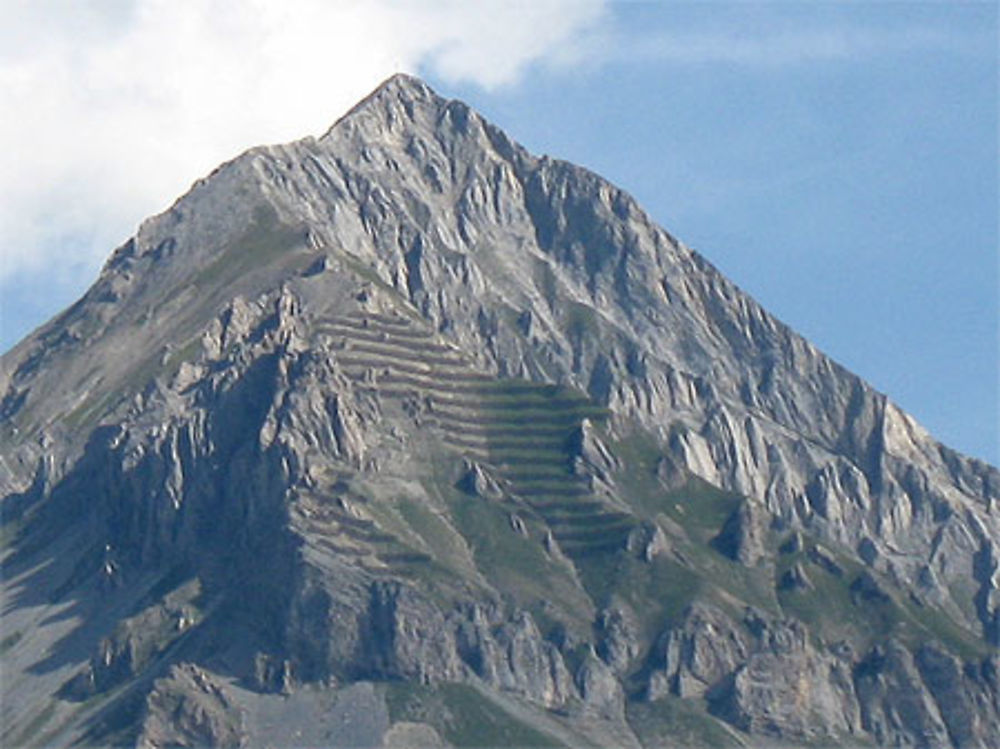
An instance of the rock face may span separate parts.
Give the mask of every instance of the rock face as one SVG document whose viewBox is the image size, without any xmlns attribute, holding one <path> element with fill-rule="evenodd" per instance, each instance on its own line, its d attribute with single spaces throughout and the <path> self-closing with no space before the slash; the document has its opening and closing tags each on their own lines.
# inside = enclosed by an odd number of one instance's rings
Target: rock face
<svg viewBox="0 0 1000 749">
<path fill-rule="evenodd" d="M 146 713 L 137 744 L 143 749 L 165 746 L 201 746 L 238 747 L 243 744 L 245 736 L 239 711 L 220 685 L 210 676 L 190 664 L 172 667 L 167 677 L 156 681 L 146 701 Z"/>
<path fill-rule="evenodd" d="M 3 744 L 247 745 L 345 740 L 354 745 L 653 744 L 676 723 L 691 742 L 994 746 L 1000 733 L 999 471 L 936 443 L 904 412 L 766 313 L 707 262 L 650 221 L 629 196 L 584 169 L 527 152 L 461 102 L 443 100 L 418 80 L 397 75 L 317 139 L 253 149 L 217 169 L 116 251 L 84 298 L 0 358 L 0 505 L 3 539 Z"/>
<path fill-rule="evenodd" d="M 753 566 L 768 554 L 765 547 L 767 531 L 766 525 L 767 519 L 764 510 L 753 502 L 748 500 L 740 503 L 739 507 L 729 518 L 715 541 L 718 548 L 729 557 L 747 566 Z"/>
</svg>

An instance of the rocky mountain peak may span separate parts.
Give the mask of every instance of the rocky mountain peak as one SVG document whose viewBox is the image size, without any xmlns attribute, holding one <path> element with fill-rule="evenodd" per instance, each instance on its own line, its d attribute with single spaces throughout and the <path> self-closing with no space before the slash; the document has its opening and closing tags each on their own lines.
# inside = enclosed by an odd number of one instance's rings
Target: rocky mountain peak
<svg viewBox="0 0 1000 749">
<path fill-rule="evenodd" d="M 337 121 L 343 121 L 360 113 L 385 111 L 386 108 L 393 108 L 399 105 L 405 109 L 421 105 L 429 107 L 442 108 L 448 101 L 440 96 L 419 78 L 405 73 L 396 73 L 382 82 L 368 95 Z"/>
<path fill-rule="evenodd" d="M 506 144 L 504 149 L 509 152 L 513 145 L 500 130 L 490 125 L 476 112 L 462 101 L 444 99 L 421 80 L 407 74 L 399 73 L 389 78 L 336 122 L 319 140 L 335 150 L 350 147 L 371 150 L 381 147 L 394 147 L 413 150 L 415 136 L 437 134 L 445 147 L 457 140 L 470 139 L 489 150 L 491 136 Z"/>
<path fill-rule="evenodd" d="M 404 122 L 411 124 L 418 120 L 434 122 L 440 110 L 447 106 L 447 101 L 438 95 L 420 79 L 404 73 L 397 73 L 384 81 L 371 93 L 335 122 L 322 138 L 327 139 L 335 137 L 337 129 L 364 129 L 369 137 L 383 136 L 402 126 Z"/>
<path fill-rule="evenodd" d="M 880 393 L 818 351 L 649 218 L 628 194 L 578 166 L 532 155 L 464 104 L 443 99 L 416 78 L 394 75 L 319 138 L 253 148 L 215 170 L 117 250 L 84 298 L 0 358 L 0 516 L 3 522 L 3 743 L 321 743 L 325 734 L 348 735 L 352 746 L 410 743 L 661 745 L 669 736 L 695 745 L 760 741 L 984 745 L 1000 719 L 995 675 L 1000 641 L 1000 472 L 943 447 Z"/>
</svg>

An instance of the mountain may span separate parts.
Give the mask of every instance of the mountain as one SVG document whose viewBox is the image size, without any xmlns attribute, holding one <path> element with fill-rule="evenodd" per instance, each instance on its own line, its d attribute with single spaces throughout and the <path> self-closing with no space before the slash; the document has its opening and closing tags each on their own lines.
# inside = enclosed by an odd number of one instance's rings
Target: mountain
<svg viewBox="0 0 1000 749">
<path fill-rule="evenodd" d="M 456 746 L 864 745 L 986 747 L 1000 745 L 1000 471 L 938 444 L 910 416 L 778 321 L 698 255 L 652 222 L 630 196 L 581 167 L 529 153 L 461 102 L 444 100 L 417 79 L 396 75 L 318 138 L 251 150 L 217 169 L 115 251 L 85 297 L 0 358 L 0 476 L 3 582 L 1 727 L 3 745 Z"/>
</svg>

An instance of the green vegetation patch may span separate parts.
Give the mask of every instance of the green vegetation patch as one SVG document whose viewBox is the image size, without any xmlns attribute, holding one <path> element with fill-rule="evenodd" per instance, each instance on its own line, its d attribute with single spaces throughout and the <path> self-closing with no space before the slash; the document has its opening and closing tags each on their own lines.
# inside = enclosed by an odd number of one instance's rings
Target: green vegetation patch
<svg viewBox="0 0 1000 749">
<path fill-rule="evenodd" d="M 817 562 L 815 541 L 807 538 L 799 552 L 781 555 L 776 566 L 775 581 L 782 610 L 807 624 L 815 635 L 827 643 L 847 638 L 858 650 L 864 650 L 889 637 L 895 637 L 913 648 L 929 641 L 939 641 L 962 658 L 975 659 L 988 654 L 988 647 L 973 635 L 962 628 L 943 612 L 928 605 L 919 605 L 893 586 L 880 580 L 877 575 L 847 554 L 824 546 L 823 551 L 836 564 L 836 570 Z M 785 573 L 798 563 L 808 578 L 811 587 L 796 589 L 782 589 L 779 583 Z M 878 586 L 865 596 L 860 581 L 867 576 Z"/>
<path fill-rule="evenodd" d="M 418 535 L 440 564 L 458 573 L 468 572 L 468 563 L 461 543 L 454 529 L 443 519 L 422 501 L 402 500 L 398 506 L 399 512 L 414 533 Z"/>
<path fill-rule="evenodd" d="M 744 499 L 738 495 L 720 489 L 696 477 L 687 477 L 681 485 L 671 488 L 658 479 L 657 469 L 665 454 L 657 439 L 643 429 L 635 428 L 623 437 L 614 440 L 602 435 L 623 465 L 615 477 L 622 498 L 637 517 L 666 529 L 671 561 L 659 558 L 649 564 L 625 555 L 611 566 L 607 559 L 577 562 L 585 583 L 598 603 L 615 590 L 628 599 L 636 610 L 642 612 L 651 637 L 666 622 L 673 621 L 694 598 L 708 598 L 724 608 L 733 609 L 733 600 L 751 604 L 773 613 L 779 612 L 772 575 L 766 568 L 747 568 L 719 552 L 712 543 L 732 514 Z"/>
<path fill-rule="evenodd" d="M 693 749 L 699 747 L 746 746 L 740 737 L 706 712 L 702 700 L 686 700 L 672 695 L 652 702 L 635 701 L 627 703 L 627 720 L 644 746 L 666 746 Z"/>
<path fill-rule="evenodd" d="M 193 361 L 202 349 L 201 335 L 199 335 L 188 341 L 179 348 L 171 353 L 163 366 L 163 370 L 167 377 L 173 376 L 179 369 L 182 363 Z"/>
<path fill-rule="evenodd" d="M 254 209 L 252 221 L 244 233 L 226 247 L 194 280 L 201 289 L 214 289 L 227 286 L 229 282 L 254 269 L 264 267 L 274 258 L 303 245 L 303 229 L 283 224 L 274 208 L 266 204 L 260 204 Z"/>
<path fill-rule="evenodd" d="M 707 543 L 719 532 L 728 518 L 738 507 L 742 499 L 739 495 L 725 491 L 695 476 L 690 476 L 681 487 L 668 491 L 657 477 L 657 470 L 664 453 L 656 438 L 641 429 L 635 429 L 624 437 L 610 443 L 614 453 L 622 460 L 623 468 L 616 477 L 625 490 L 625 498 L 640 516 L 650 519 L 661 512 L 682 526 L 696 540 Z"/>
<path fill-rule="evenodd" d="M 576 563 L 582 582 L 599 608 L 608 604 L 614 595 L 628 603 L 638 615 L 644 641 L 650 641 L 663 629 L 664 623 L 677 620 L 686 607 L 706 592 L 706 582 L 703 577 L 687 567 L 664 557 L 656 557 L 649 563 L 627 554 L 603 555 L 579 558 Z"/>
<path fill-rule="evenodd" d="M 909 599 L 900 597 L 900 604 L 909 620 L 913 622 L 919 640 L 937 639 L 964 660 L 976 660 L 990 655 L 995 652 L 980 639 L 959 625 L 944 612 L 929 605 L 918 605 Z"/>
<path fill-rule="evenodd" d="M 80 432 L 99 423 L 100 419 L 115 409 L 127 396 L 117 389 L 106 392 L 101 396 L 85 398 L 68 414 L 62 420 L 63 425 L 72 430 Z M 146 383 L 150 377 L 144 377 L 147 372 L 151 376 L 155 369 L 151 367 L 141 367 L 130 379 L 135 380 L 141 379 Z"/>
<path fill-rule="evenodd" d="M 467 495 L 451 486 L 458 467 L 456 459 L 438 455 L 431 461 L 432 475 L 428 478 L 427 489 L 433 496 L 439 496 L 446 505 L 455 528 L 471 551 L 476 565 L 501 592 L 507 595 L 521 607 L 535 611 L 539 601 L 547 602 L 571 621 L 589 621 L 593 615 L 588 602 L 573 578 L 571 568 L 547 555 L 543 542 L 545 529 L 527 508 L 516 504 Z M 511 518 L 516 514 L 523 524 L 524 534 L 513 528 Z"/>
<path fill-rule="evenodd" d="M 478 497 L 459 495 L 450 500 L 451 513 L 459 530 L 472 550 L 479 569 L 487 571 L 490 578 L 525 604 L 537 597 L 544 597 L 552 593 L 545 578 L 554 573 L 554 566 L 545 553 L 539 538 L 537 528 L 530 528 L 527 538 L 511 528 L 511 512 L 516 510 L 515 506 L 502 507 L 497 503 Z"/>
<path fill-rule="evenodd" d="M 450 744 L 457 747 L 563 747 L 556 739 L 516 718 L 475 688 L 467 685 L 451 683 L 429 686 L 406 683 L 392 683 L 385 686 L 385 696 L 391 722 L 409 721 L 429 724 Z"/>
</svg>

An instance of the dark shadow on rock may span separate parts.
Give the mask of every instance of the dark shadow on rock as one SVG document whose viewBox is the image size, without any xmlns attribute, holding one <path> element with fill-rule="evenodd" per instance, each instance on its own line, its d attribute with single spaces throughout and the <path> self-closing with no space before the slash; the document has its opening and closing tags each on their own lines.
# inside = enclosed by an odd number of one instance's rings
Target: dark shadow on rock
<svg viewBox="0 0 1000 749">
<path fill-rule="evenodd" d="M 200 577 L 206 600 L 226 599 L 227 605 L 261 622 L 269 640 L 280 640 L 282 610 L 292 592 L 288 585 L 297 545 L 287 528 L 288 458 L 279 446 L 261 447 L 258 436 L 277 387 L 279 353 L 258 358 L 227 390 L 204 394 L 210 400 L 204 438 L 210 444 L 199 444 L 178 425 L 165 425 L 177 431 L 168 441 L 139 443 L 146 452 L 128 457 L 121 427 L 100 426 L 91 433 L 80 458 L 60 480 L 49 488 L 42 473 L 25 493 L 3 498 L 4 515 L 17 512 L 24 523 L 13 550 L 2 563 L 4 580 L 19 578 L 5 601 L 5 613 L 24 607 L 60 606 L 41 621 L 42 627 L 73 619 L 79 623 L 57 639 L 28 671 L 39 674 L 93 660 L 102 640 L 110 636 L 118 623 L 147 609 L 180 577 Z M 168 498 L 164 482 L 174 468 L 183 474 L 183 494 L 175 504 Z"/>
</svg>

